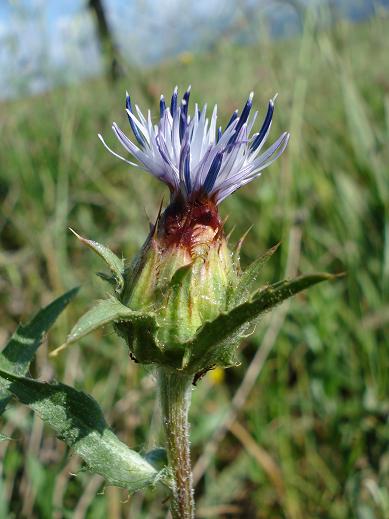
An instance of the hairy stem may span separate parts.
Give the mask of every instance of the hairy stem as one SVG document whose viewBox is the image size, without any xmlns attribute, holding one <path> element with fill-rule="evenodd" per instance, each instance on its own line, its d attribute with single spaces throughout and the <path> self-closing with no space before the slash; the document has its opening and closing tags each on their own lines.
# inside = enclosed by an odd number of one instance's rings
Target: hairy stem
<svg viewBox="0 0 389 519">
<path fill-rule="evenodd" d="M 169 465 L 174 478 L 173 498 L 171 504 L 171 511 L 173 519 L 194 519 L 194 503 L 192 485 L 192 477 L 189 442 L 188 412 L 190 404 L 190 396 L 192 377 L 163 368 L 159 368 L 159 391 L 164 429 L 166 434 Z"/>
</svg>

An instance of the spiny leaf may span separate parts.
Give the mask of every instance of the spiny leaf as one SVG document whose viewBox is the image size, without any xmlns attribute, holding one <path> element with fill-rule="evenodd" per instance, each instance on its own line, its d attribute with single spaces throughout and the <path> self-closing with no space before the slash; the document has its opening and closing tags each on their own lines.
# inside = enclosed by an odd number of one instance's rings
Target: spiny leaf
<svg viewBox="0 0 389 519">
<path fill-rule="evenodd" d="M 128 321 L 141 323 L 146 327 L 152 327 L 155 321 L 152 315 L 134 311 L 120 303 L 119 301 L 113 298 L 101 301 L 89 311 L 81 317 L 71 331 L 67 339 L 67 343 L 71 343 L 76 341 L 98 328 L 111 322 Z"/>
<path fill-rule="evenodd" d="M 100 327 L 110 323 L 114 323 L 127 322 L 135 325 L 139 325 L 143 328 L 151 331 L 156 329 L 156 323 L 153 315 L 134 311 L 124 305 L 113 297 L 106 300 L 100 301 L 79 319 L 69 334 L 65 343 L 51 353 L 51 356 L 55 356 L 68 345 L 75 342 Z"/>
<path fill-rule="evenodd" d="M 27 373 L 30 364 L 43 338 L 56 319 L 78 292 L 79 288 L 74 288 L 58 298 L 46 307 L 40 310 L 31 321 L 26 324 L 20 324 L 8 342 L 4 349 L 0 354 L 0 368 L 16 375 L 23 375 Z M 3 387 L 0 380 L 0 415 L 3 412 L 10 399 L 8 392 L 1 391 Z"/>
<path fill-rule="evenodd" d="M 116 291 L 120 294 L 124 286 L 124 279 L 123 275 L 124 269 L 124 264 L 122 260 L 113 253 L 110 249 L 99 243 L 85 238 L 81 236 L 72 229 L 70 228 L 71 232 L 83 243 L 99 255 L 106 263 L 113 275 L 115 279 L 116 283 Z"/>
<path fill-rule="evenodd" d="M 91 396 L 63 384 L 51 384 L 39 382 L 31 379 L 14 375 L 0 369 L 0 380 L 19 400 L 37 413 L 41 419 L 55 430 L 57 436 L 73 449 L 86 463 L 90 471 L 99 474 L 105 478 L 108 484 L 126 488 L 130 493 L 154 484 L 161 479 L 162 474 L 136 452 L 130 449 L 120 441 L 108 426 L 98 404 Z"/>
<path fill-rule="evenodd" d="M 231 308 L 247 300 L 254 291 L 256 287 L 255 286 L 265 264 L 277 250 L 280 244 L 278 243 L 249 265 L 240 277 L 237 285 L 233 292 L 229 306 Z"/>
<path fill-rule="evenodd" d="M 3 441 L 8 441 L 13 439 L 1 433 L 0 434 L 0 442 Z"/>
<path fill-rule="evenodd" d="M 290 281 L 285 280 L 266 287 L 259 291 L 251 300 L 237 306 L 228 312 L 220 314 L 216 319 L 205 324 L 191 341 L 187 345 L 186 350 L 191 355 L 186 355 L 187 365 L 183 367 L 187 370 L 192 371 L 205 366 L 207 361 L 209 366 L 220 363 L 228 365 L 234 356 L 234 348 L 239 341 L 242 334 L 247 332 L 248 328 L 255 323 L 260 315 L 288 298 L 309 287 L 326 280 L 334 280 L 337 276 L 324 273 L 301 276 Z"/>
</svg>

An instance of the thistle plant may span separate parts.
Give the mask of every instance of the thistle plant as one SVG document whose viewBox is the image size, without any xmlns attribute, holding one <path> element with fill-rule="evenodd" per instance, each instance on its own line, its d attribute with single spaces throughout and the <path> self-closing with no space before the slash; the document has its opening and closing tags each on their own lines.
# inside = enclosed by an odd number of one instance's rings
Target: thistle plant
<svg viewBox="0 0 389 519">
<path fill-rule="evenodd" d="M 62 384 L 44 384 L 26 377 L 29 364 L 45 332 L 76 292 L 70 292 L 39 313 L 28 325 L 20 327 L 0 356 L 0 388 L 3 392 L 0 411 L 4 408 L 12 394 L 39 414 L 85 461 L 89 469 L 104 476 L 108 484 L 124 487 L 130 492 L 159 484 L 164 485 L 170 494 L 170 509 L 173 518 L 193 518 L 195 509 L 192 485 L 188 416 L 192 386 L 210 370 L 216 367 L 228 368 L 238 365 L 238 348 L 241 341 L 255 326 L 262 314 L 296 293 L 333 276 L 321 273 L 308 275 L 261 286 L 257 285 L 263 264 L 275 253 L 275 246 L 242 272 L 238 254 L 231 252 L 218 209 L 224 199 L 256 178 L 282 154 L 288 144 L 289 134 L 285 131 L 264 151 L 273 116 L 275 98 L 270 101 L 263 122 L 254 134 L 257 112 L 252 115 L 253 93 L 248 99 L 241 113 L 235 111 L 224 129 L 217 127 L 217 106 L 208 120 L 206 105 L 201 109 L 196 105 L 192 116 L 189 112 L 190 87 L 179 101 L 176 87 L 168 107 L 161 95 L 159 121 L 155 125 L 150 111 L 145 116 L 126 94 L 126 110 L 133 137 L 131 141 L 115 122 L 111 128 L 127 154 L 123 157 L 114 151 L 99 137 L 112 154 L 130 165 L 147 171 L 167 185 L 170 192 L 170 200 L 166 208 L 160 210 L 141 250 L 131 263 L 124 261 L 103 245 L 74 234 L 86 245 L 99 255 L 109 268 L 110 273 L 101 275 L 112 287 L 112 295 L 94 306 L 74 326 L 60 350 L 101 326 L 111 323 L 118 335 L 126 341 L 132 361 L 155 367 L 162 419 L 166 439 L 166 458 L 160 448 L 142 456 L 124 445 L 109 428 L 98 405 L 90 396 Z"/>
</svg>

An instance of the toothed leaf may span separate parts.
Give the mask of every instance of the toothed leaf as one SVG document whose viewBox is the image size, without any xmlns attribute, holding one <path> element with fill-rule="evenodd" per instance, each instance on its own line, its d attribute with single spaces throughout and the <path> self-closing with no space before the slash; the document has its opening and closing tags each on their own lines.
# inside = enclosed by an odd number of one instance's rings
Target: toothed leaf
<svg viewBox="0 0 389 519">
<path fill-rule="evenodd" d="M 124 271 L 124 262 L 117 256 L 108 248 L 101 244 L 92 240 L 89 240 L 79 235 L 75 231 L 71 230 L 79 240 L 99 255 L 105 262 L 109 268 L 113 275 L 116 283 L 116 292 L 120 294 L 122 292 L 124 285 L 124 279 L 123 275 Z"/>
<path fill-rule="evenodd" d="M 77 341 L 93 331 L 103 326 L 111 323 L 115 325 L 115 329 L 127 342 L 131 346 L 131 350 L 136 360 L 145 363 L 150 363 L 162 360 L 161 351 L 156 345 L 157 325 L 154 315 L 150 313 L 143 313 L 132 310 L 113 298 L 101 301 L 79 319 L 69 334 L 65 343 L 62 348 Z"/>
<path fill-rule="evenodd" d="M 154 317 L 152 315 L 134 311 L 120 303 L 117 299 L 111 298 L 106 300 L 101 301 L 80 318 L 69 334 L 66 342 L 69 344 L 75 342 L 100 327 L 110 323 L 125 321 L 141 324 L 144 328 L 154 329 L 156 326 Z"/>
<path fill-rule="evenodd" d="M 163 476 L 148 462 L 144 458 L 121 442 L 108 426 L 97 402 L 89 395 L 63 384 L 51 384 L 39 382 L 31 379 L 14 375 L 0 369 L 0 380 L 19 400 L 37 413 L 45 423 L 54 429 L 58 438 L 62 440 L 78 454 L 86 463 L 90 471 L 99 474 L 104 477 L 108 484 L 125 488 L 131 492 L 153 485 Z"/>
<path fill-rule="evenodd" d="M 0 368 L 16 375 L 23 375 L 27 373 L 30 364 L 44 336 L 60 314 L 75 296 L 79 289 L 74 288 L 56 299 L 46 307 L 40 310 L 31 321 L 26 324 L 20 324 L 0 354 Z M 3 386 L 0 380 L 0 415 L 4 411 L 10 399 L 8 392 L 3 390 Z"/>
<path fill-rule="evenodd" d="M 262 314 L 288 298 L 309 287 L 326 280 L 331 280 L 337 277 L 324 273 L 319 273 L 299 277 L 291 281 L 287 280 L 270 285 L 257 292 L 252 299 L 239 305 L 227 312 L 221 314 L 214 320 L 204 325 L 193 340 L 187 343 L 184 369 L 191 372 L 200 370 L 215 365 L 229 366 L 235 363 L 236 348 L 243 334 L 247 333 L 248 329 L 255 324 Z"/>
</svg>

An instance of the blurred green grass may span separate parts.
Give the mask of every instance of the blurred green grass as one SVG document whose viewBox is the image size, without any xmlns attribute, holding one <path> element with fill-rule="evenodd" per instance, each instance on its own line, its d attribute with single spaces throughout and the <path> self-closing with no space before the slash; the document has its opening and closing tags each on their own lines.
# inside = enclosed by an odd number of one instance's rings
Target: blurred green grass
<svg viewBox="0 0 389 519">
<path fill-rule="evenodd" d="M 336 283 L 319 286 L 293 300 L 256 385 L 238 415 L 238 425 L 227 432 L 197 489 L 200 517 L 376 519 L 389 517 L 389 379 L 388 328 L 389 230 L 388 213 L 389 191 L 389 76 L 387 68 L 389 19 L 378 17 L 358 26 L 341 23 L 325 31 L 316 31 L 308 18 L 302 38 L 274 43 L 264 38 L 254 47 L 238 47 L 222 40 L 211 53 L 185 56 L 146 71 L 130 70 L 123 83 L 113 85 L 99 80 L 0 105 L 0 231 L 1 341 L 5 340 L 17 323 L 72 286 L 82 284 L 82 294 L 59 322 L 37 355 L 32 374 L 47 379 L 53 376 L 90 392 L 102 405 L 115 431 L 132 447 L 144 450 L 161 442 L 152 371 L 138 367 L 128 360 L 126 348 L 108 329 L 68 349 L 60 358 L 48 361 L 48 351 L 63 341 L 70 326 L 93 300 L 104 295 L 105 287 L 94 274 L 102 266 L 67 230 L 69 226 L 129 258 L 140 248 L 166 190 L 147 174 L 132 171 L 107 153 L 96 137 L 100 131 L 115 148 L 110 129 L 112 119 L 125 126 L 124 93 L 127 88 L 139 104 L 157 113 L 160 92 L 168 95 L 177 82 L 182 91 L 191 82 L 195 102 L 217 103 L 223 120 L 255 90 L 255 103 L 263 115 L 268 99 L 279 91 L 272 137 L 287 128 L 293 134 L 287 152 L 261 178 L 226 201 L 221 209 L 236 242 L 252 224 L 241 253 L 244 265 L 281 239 L 282 247 L 266 268 L 263 282 L 279 279 L 289 271 L 347 271 L 347 277 Z M 156 491 L 127 499 L 118 489 L 104 489 L 100 479 L 80 471 L 80 465 L 37 419 L 18 405 L 7 410 L 1 427 L 15 441 L 1 443 L 0 517 L 71 518 L 163 517 L 162 495 Z M 196 461 L 229 405 L 272 322 L 267 318 L 242 347 L 242 366 L 224 373 L 224 381 L 209 374 L 193 393 L 192 432 L 193 457 Z M 271 456 L 270 470 L 260 453 Z"/>
</svg>

